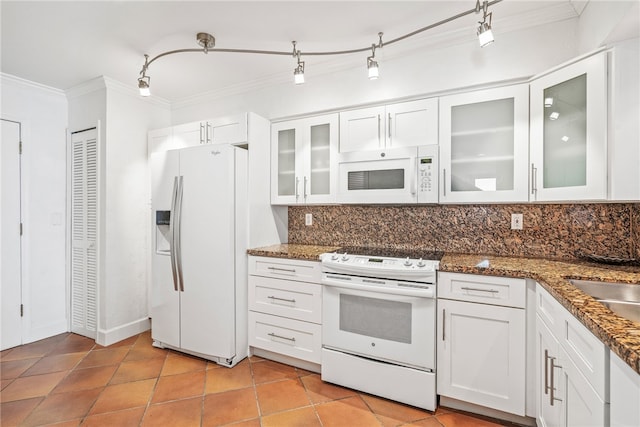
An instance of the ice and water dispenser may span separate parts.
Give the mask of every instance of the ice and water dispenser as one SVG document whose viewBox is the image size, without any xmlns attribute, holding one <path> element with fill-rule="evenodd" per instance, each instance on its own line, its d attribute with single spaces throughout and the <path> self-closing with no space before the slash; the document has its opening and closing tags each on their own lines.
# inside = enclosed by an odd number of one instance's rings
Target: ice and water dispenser
<svg viewBox="0 0 640 427">
<path fill-rule="evenodd" d="M 170 238 L 171 240 L 170 229 L 171 211 L 167 210 L 158 210 L 155 212 L 156 216 L 155 220 L 156 228 L 156 246 L 155 250 L 157 254 L 170 255 Z"/>
</svg>

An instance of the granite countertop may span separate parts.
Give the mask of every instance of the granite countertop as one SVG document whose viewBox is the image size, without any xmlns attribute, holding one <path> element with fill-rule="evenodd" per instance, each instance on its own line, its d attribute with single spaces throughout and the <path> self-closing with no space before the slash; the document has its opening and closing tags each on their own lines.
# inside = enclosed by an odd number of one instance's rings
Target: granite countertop
<svg viewBox="0 0 640 427">
<path fill-rule="evenodd" d="M 615 314 L 603 305 L 568 282 L 569 278 L 630 283 L 640 283 L 640 270 L 637 268 L 605 266 L 584 262 L 573 262 L 531 258 L 445 253 L 440 263 L 439 271 L 534 279 L 549 292 L 568 310 L 636 372 L 640 375 L 640 323 L 630 321 Z M 248 250 L 249 255 L 308 260 L 318 260 L 321 253 L 338 251 L 341 246 L 323 246 L 288 244 L 282 244 Z M 488 267 L 476 267 L 482 261 L 488 261 Z"/>
</svg>

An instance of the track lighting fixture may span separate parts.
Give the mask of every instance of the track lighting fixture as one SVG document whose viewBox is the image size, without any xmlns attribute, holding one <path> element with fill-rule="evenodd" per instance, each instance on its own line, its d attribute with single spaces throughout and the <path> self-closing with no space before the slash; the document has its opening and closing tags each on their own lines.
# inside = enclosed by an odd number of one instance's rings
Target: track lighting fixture
<svg viewBox="0 0 640 427">
<path fill-rule="evenodd" d="M 150 60 L 148 55 L 144 55 L 145 61 L 138 79 L 138 87 L 142 96 L 150 96 L 150 77 L 146 74 L 151 63 L 162 57 L 176 53 L 199 52 L 205 53 L 216 52 L 290 56 L 292 51 L 275 51 L 252 49 L 215 48 L 215 39 L 210 33 L 197 33 L 196 38 L 201 49 L 181 49 L 164 52 L 157 55 Z M 390 45 L 415 35 L 474 13 L 484 12 L 482 21 L 478 21 L 479 25 L 477 32 L 480 44 L 483 47 L 494 41 L 492 31 L 492 14 L 487 8 L 503 0 L 485 0 L 481 5 L 480 0 L 476 0 L 476 7 L 434 23 L 386 42 L 385 45 Z M 367 67 L 369 79 L 377 79 L 379 75 L 379 68 L 375 56 L 375 50 L 383 47 L 382 38 L 383 33 L 378 33 L 379 42 L 368 47 L 337 51 L 302 52 L 295 47 L 297 42 L 293 41 L 293 55 L 297 62 L 294 72 L 294 84 L 304 84 L 304 75 L 305 63 L 301 56 L 326 56 L 352 54 L 366 52 L 371 50 L 371 56 L 367 57 Z"/>
<path fill-rule="evenodd" d="M 475 11 L 479 13 L 481 9 L 483 12 L 483 20 L 477 22 L 480 24 L 477 30 L 477 34 L 480 46 L 483 47 L 495 41 L 494 40 L 491 24 L 492 22 L 492 12 L 488 13 L 488 1 L 486 0 L 483 3 L 481 7 L 480 0 L 477 0 Z"/>
<path fill-rule="evenodd" d="M 297 60 L 297 65 L 294 71 L 294 82 L 296 85 L 305 83 L 304 74 L 304 61 L 301 61 L 300 57 L 301 53 L 299 50 L 296 50 L 296 41 L 292 41 L 293 47 L 293 55 Z"/>
<path fill-rule="evenodd" d="M 374 44 L 371 45 L 372 55 L 367 57 L 367 61 L 368 77 L 370 80 L 376 80 L 379 76 L 379 69 L 377 61 L 375 61 L 375 52 L 376 48 L 382 48 L 383 44 L 382 39 L 383 32 L 378 33 L 379 41 L 378 45 Z"/>
</svg>

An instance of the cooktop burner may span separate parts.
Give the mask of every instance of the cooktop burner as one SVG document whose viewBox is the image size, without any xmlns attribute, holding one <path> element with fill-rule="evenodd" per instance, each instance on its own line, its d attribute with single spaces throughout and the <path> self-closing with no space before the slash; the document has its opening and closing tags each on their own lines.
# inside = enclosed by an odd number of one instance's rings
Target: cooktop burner
<svg viewBox="0 0 640 427">
<path fill-rule="evenodd" d="M 403 258 L 407 258 L 440 261 L 444 255 L 443 251 L 428 250 L 422 249 L 386 248 L 372 247 L 342 246 L 337 252 L 343 254 L 345 252 L 350 255 L 359 255 L 385 257 Z"/>
</svg>

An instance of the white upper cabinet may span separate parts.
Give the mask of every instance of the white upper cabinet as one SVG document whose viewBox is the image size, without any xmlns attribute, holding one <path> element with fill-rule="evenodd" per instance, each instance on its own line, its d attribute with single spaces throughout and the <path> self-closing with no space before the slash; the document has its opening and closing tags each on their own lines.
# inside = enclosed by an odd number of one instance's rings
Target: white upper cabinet
<svg viewBox="0 0 640 427">
<path fill-rule="evenodd" d="M 340 113 L 340 152 L 346 152 L 376 150 L 383 148 L 393 148 L 437 144 L 438 140 L 437 120 L 438 116 L 438 98 L 427 99 L 348 111 Z"/>
<path fill-rule="evenodd" d="M 528 85 L 523 84 L 448 96 L 440 98 L 440 201 L 445 203 L 458 202 L 521 202 L 528 201 L 528 176 L 526 172 L 528 163 Z"/>
<path fill-rule="evenodd" d="M 241 114 L 216 118 L 203 121 L 187 123 L 173 127 L 173 134 L 174 148 L 181 148 L 204 144 L 239 143 L 247 141 L 247 114 Z"/>
<path fill-rule="evenodd" d="M 590 200 L 607 200 L 607 86 L 606 53 L 599 53 L 533 80 L 530 86 L 530 145 L 531 201 Z"/>
<path fill-rule="evenodd" d="M 336 189 L 338 121 L 338 114 L 326 115 L 272 124 L 271 153 L 271 203 L 288 205 L 302 203 L 306 204 L 321 203 L 331 203 L 335 201 Z"/>
</svg>

